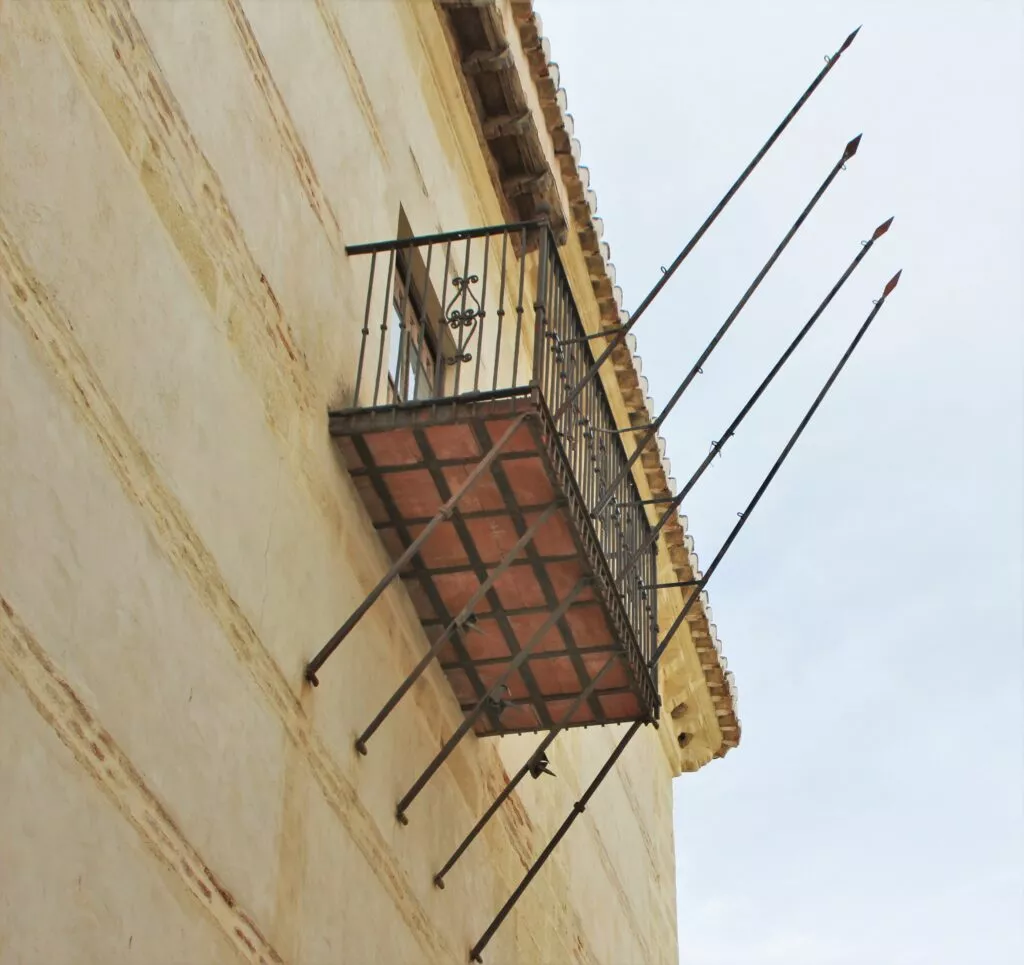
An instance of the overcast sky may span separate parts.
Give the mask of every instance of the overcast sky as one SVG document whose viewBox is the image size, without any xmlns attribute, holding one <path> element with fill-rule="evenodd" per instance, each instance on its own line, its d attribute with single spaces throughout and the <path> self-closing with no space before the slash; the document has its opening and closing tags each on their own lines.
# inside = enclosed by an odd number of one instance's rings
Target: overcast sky
<svg viewBox="0 0 1024 965">
<path fill-rule="evenodd" d="M 897 219 L 691 497 L 686 509 L 701 558 L 708 562 L 885 283 L 898 267 L 903 279 L 709 587 L 715 616 L 740 693 L 742 747 L 675 785 L 681 961 L 687 965 L 997 965 L 1024 962 L 1024 736 L 1022 583 L 1024 409 L 1022 171 L 1024 5 L 1019 0 L 733 3 L 639 0 L 626 3 L 537 0 L 596 192 L 627 308 L 635 306 L 845 36 L 863 22 L 858 39 L 637 327 L 640 354 L 656 402 L 665 401 L 853 135 L 864 131 L 860 152 L 826 195 L 669 420 L 666 434 L 675 477 L 684 480 L 875 227 L 891 214 Z"/>
</svg>

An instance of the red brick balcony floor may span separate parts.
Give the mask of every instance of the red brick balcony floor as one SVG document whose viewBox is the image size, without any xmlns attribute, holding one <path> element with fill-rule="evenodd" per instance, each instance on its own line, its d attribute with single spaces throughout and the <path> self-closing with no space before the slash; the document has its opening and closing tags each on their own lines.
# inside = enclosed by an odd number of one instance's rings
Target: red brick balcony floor
<svg viewBox="0 0 1024 965">
<path fill-rule="evenodd" d="M 574 715 L 570 727 L 646 719 L 656 713 L 657 692 L 547 409 L 537 392 L 528 389 L 496 396 L 434 400 L 428 403 L 331 413 L 330 425 L 360 496 L 392 559 L 397 559 L 520 413 L 528 416 L 487 471 L 461 501 L 451 519 L 441 523 L 401 575 L 429 640 L 434 641 L 536 518 L 555 501 L 559 506 L 477 606 L 472 627 L 454 634 L 438 655 L 455 695 L 466 712 L 488 692 L 582 578 L 590 581 L 536 645 L 530 657 L 508 678 L 504 709 L 492 706 L 476 720 L 476 733 L 490 735 L 547 729 L 556 724 L 612 656 L 617 661 Z"/>
</svg>

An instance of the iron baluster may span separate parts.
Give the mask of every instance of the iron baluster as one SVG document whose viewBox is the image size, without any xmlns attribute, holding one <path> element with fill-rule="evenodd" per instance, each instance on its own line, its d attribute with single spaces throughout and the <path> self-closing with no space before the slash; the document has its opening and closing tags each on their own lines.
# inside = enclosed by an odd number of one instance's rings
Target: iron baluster
<svg viewBox="0 0 1024 965">
<path fill-rule="evenodd" d="M 378 404 L 383 361 L 387 345 L 387 321 L 391 306 L 391 292 L 395 263 L 395 251 L 393 248 L 389 253 L 387 278 L 385 284 L 385 292 L 380 331 L 381 331 L 373 399 L 374 407 Z"/>
<path fill-rule="evenodd" d="M 481 276 L 481 284 L 477 323 L 477 345 L 473 386 L 474 393 L 480 390 L 480 376 L 483 353 L 483 338 L 486 313 L 488 272 L 490 248 L 490 239 L 483 239 L 483 266 Z"/>
<path fill-rule="evenodd" d="M 523 323 L 525 276 L 525 255 L 527 243 L 527 230 L 524 226 L 520 231 L 519 281 L 516 308 L 516 335 L 514 343 L 512 386 L 518 385 L 518 371 L 520 348 L 523 329 Z M 535 324 L 535 331 L 539 331 L 542 326 Z"/>
<path fill-rule="evenodd" d="M 501 265 L 499 275 L 499 287 L 497 303 L 496 318 L 495 350 L 493 364 L 492 390 L 497 388 L 500 370 L 501 348 L 501 342 L 505 309 L 507 260 L 508 232 L 503 232 L 501 236 L 502 241 L 501 254 Z M 511 384 L 515 384 L 515 375 Z"/>
<path fill-rule="evenodd" d="M 412 260 L 412 248 L 404 249 L 404 285 L 398 310 L 398 322 L 399 326 L 397 360 L 395 379 L 395 402 L 408 401 L 410 392 L 409 379 L 409 360 L 411 336 L 405 321 L 410 299 Z M 403 250 L 399 249 L 396 255 L 396 272 L 402 263 Z"/>
<path fill-rule="evenodd" d="M 466 358 L 464 350 L 464 333 L 468 320 L 466 316 L 467 310 L 467 295 L 471 282 L 470 267 L 470 254 L 471 238 L 464 241 L 465 247 L 463 273 L 453 279 L 454 294 L 451 304 L 446 311 L 446 320 L 452 330 L 455 347 L 453 355 L 449 361 L 454 369 L 454 377 L 453 394 L 457 397 L 460 393 L 460 388 L 462 365 Z M 453 308 L 456 302 L 460 302 L 458 308 Z"/>
<path fill-rule="evenodd" d="M 546 325 L 547 302 L 549 295 L 549 256 L 553 254 L 549 251 L 550 235 L 549 231 L 546 227 L 539 230 L 539 245 L 536 299 L 534 303 L 534 353 L 532 381 L 534 385 L 540 385 L 541 370 L 541 354 L 538 350 L 539 346 L 543 345 L 543 335 Z"/>
<path fill-rule="evenodd" d="M 360 349 L 357 364 L 356 378 L 352 402 L 353 406 L 359 406 L 359 401 L 366 347 L 369 334 L 369 321 L 377 254 L 373 252 L 370 263 L 369 278 L 364 313 L 364 320 L 361 332 Z"/>
<path fill-rule="evenodd" d="M 447 294 L 451 267 L 452 241 L 447 241 L 445 247 L 445 259 L 442 278 L 442 288 L 440 302 L 442 315 L 435 361 L 434 396 L 440 397 L 444 395 L 445 341 L 447 334 L 447 327 L 444 315 L 444 309 L 447 303 Z"/>
<path fill-rule="evenodd" d="M 415 375 L 413 398 L 420 397 L 419 387 L 421 380 L 426 381 L 423 377 L 425 372 L 424 355 L 424 347 L 426 343 L 426 333 L 430 323 L 427 312 L 425 301 L 419 307 L 418 317 L 419 335 L 414 369 Z M 427 246 L 427 254 L 424 271 L 424 286 L 429 285 L 433 248 L 433 243 Z M 430 396 L 434 396 L 434 389 L 428 383 L 427 387 Z"/>
</svg>

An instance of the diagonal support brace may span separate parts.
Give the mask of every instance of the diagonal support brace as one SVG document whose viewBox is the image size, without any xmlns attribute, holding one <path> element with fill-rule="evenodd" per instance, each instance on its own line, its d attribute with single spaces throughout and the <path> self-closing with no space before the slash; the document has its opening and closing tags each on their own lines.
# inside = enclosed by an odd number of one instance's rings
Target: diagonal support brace
<svg viewBox="0 0 1024 965">
<path fill-rule="evenodd" d="M 492 695 L 500 691 L 514 672 L 525 662 L 547 634 L 564 615 L 575 600 L 591 581 L 589 577 L 579 581 L 531 637 L 527 644 L 509 663 L 506 669 L 485 695 L 475 705 L 430 764 L 396 806 L 396 817 L 402 825 L 408 824 L 408 818 L 404 813 L 486 708 L 488 701 Z"/>
<path fill-rule="evenodd" d="M 444 889 L 444 878 L 523 779 L 534 770 L 538 763 L 561 731 L 565 729 L 583 704 L 595 691 L 601 680 L 622 655 L 615 653 L 607 660 L 588 685 L 575 699 L 566 712 L 541 742 L 527 761 L 506 784 L 499 794 L 452 854 L 438 873 L 433 877 L 434 884 L 440 889 Z"/>
<path fill-rule="evenodd" d="M 482 963 L 481 953 L 527 888 L 579 816 L 585 811 L 587 805 L 645 721 L 635 721 L 630 726 L 607 760 L 579 800 L 575 802 L 570 812 L 548 844 L 530 867 L 525 876 L 472 949 L 470 953 L 470 961 L 477 963 Z"/>
<path fill-rule="evenodd" d="M 361 755 L 367 755 L 367 742 L 424 672 L 452 634 L 463 629 L 476 607 L 496 582 L 508 569 L 539 530 L 550 518 L 562 503 L 557 502 L 548 506 L 533 522 L 473 594 L 459 613 L 444 629 L 420 661 L 357 739 L 354 746 Z"/>
<path fill-rule="evenodd" d="M 504 433 L 473 469 L 459 488 L 438 510 L 427 525 L 389 569 L 369 594 L 319 652 L 306 666 L 305 679 L 315 687 L 319 684 L 317 673 L 326 661 L 351 632 L 366 613 L 415 555 L 441 522 L 450 518 L 460 500 L 471 490 L 489 468 L 517 430 L 528 417 L 529 413 L 523 413 L 512 420 Z"/>
</svg>

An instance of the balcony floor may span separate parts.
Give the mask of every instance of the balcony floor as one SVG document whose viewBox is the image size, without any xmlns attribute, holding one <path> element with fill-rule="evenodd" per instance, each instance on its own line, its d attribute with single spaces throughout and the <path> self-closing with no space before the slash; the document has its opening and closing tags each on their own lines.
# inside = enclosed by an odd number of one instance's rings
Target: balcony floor
<svg viewBox="0 0 1024 965">
<path fill-rule="evenodd" d="M 554 501 L 562 503 L 477 607 L 475 628 L 453 636 L 440 652 L 440 662 L 465 712 L 487 692 L 582 577 L 591 581 L 508 681 L 507 708 L 481 714 L 474 727 L 480 736 L 550 729 L 611 657 L 617 660 L 575 715 L 570 727 L 646 719 L 656 715 L 656 691 L 547 410 L 537 391 L 523 388 L 517 392 L 331 413 L 330 426 L 363 502 L 393 560 L 400 555 L 520 413 L 528 416 L 487 472 L 463 498 L 451 519 L 440 524 L 401 576 L 429 639 L 435 639 L 539 514 Z"/>
</svg>

